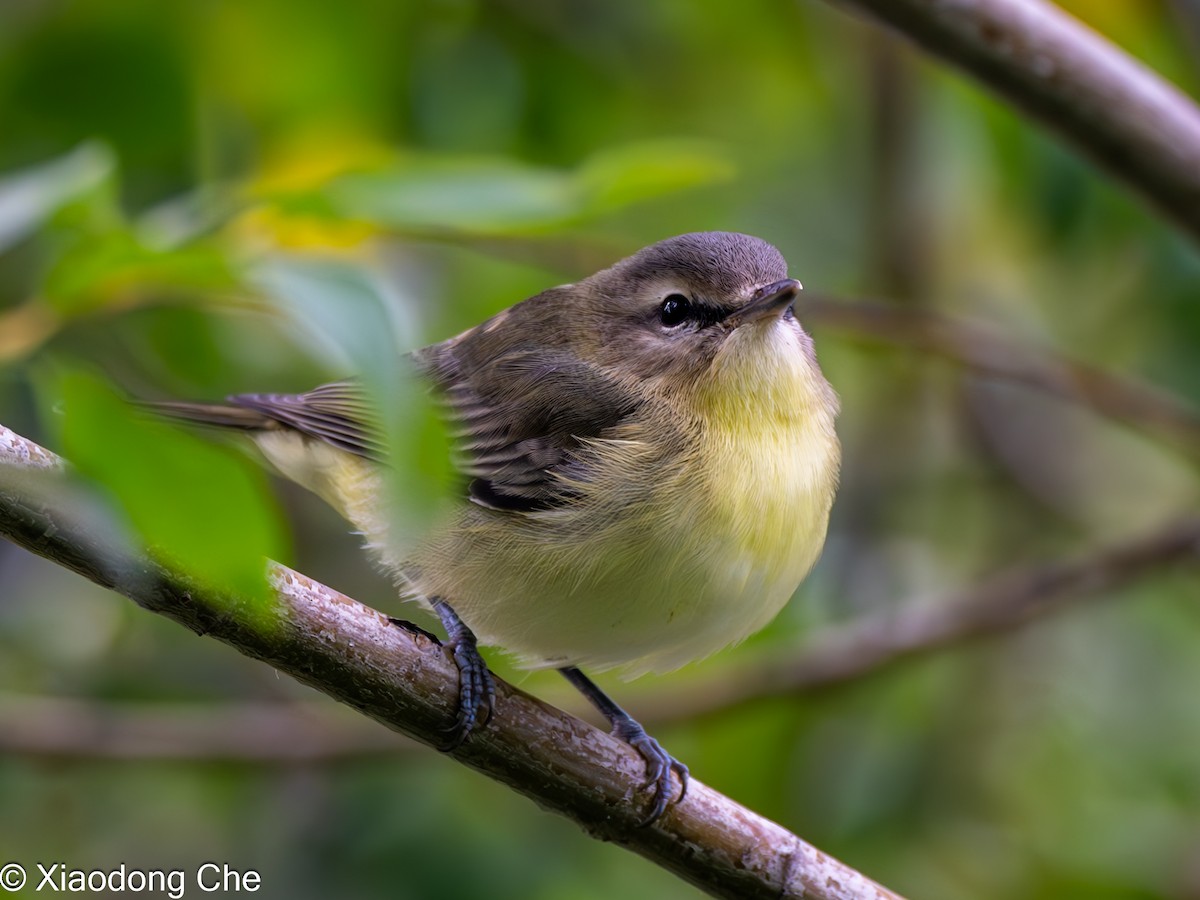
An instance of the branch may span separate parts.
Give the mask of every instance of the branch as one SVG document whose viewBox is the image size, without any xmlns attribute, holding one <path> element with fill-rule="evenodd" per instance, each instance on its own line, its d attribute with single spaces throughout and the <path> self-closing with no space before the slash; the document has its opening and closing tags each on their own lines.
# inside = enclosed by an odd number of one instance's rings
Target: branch
<svg viewBox="0 0 1200 900">
<path fill-rule="evenodd" d="M 428 636 L 392 625 L 385 616 L 289 568 L 272 563 L 268 572 L 275 603 L 268 620 L 244 598 L 225 595 L 122 545 L 78 514 L 56 456 L 0 426 L 0 467 L 0 534 L 201 634 L 213 637 L 290 675 L 387 726 L 432 747 L 443 741 L 457 698 L 457 672 L 440 646 Z M 450 756 L 576 822 L 594 837 L 622 844 L 715 896 L 822 898 L 849 900 L 897 896 L 772 823 L 693 779 L 686 801 L 674 806 L 651 827 L 637 828 L 639 791 L 644 765 L 634 750 L 599 730 L 498 680 L 496 712 L 491 722 Z"/>
<path fill-rule="evenodd" d="M 323 763 L 367 757 L 394 756 L 417 748 L 416 744 L 338 706 L 314 702 L 244 701 L 235 703 L 179 705 L 107 702 L 71 698 L 0 695 L 0 753 L 58 760 L 153 760 L 256 763 Z"/>
<path fill-rule="evenodd" d="M 755 700 L 829 688 L 877 673 L 905 660 L 971 641 L 1012 631 L 1078 597 L 1099 596 L 1153 570 L 1175 562 L 1200 563 L 1200 515 L 1183 517 L 1152 533 L 1069 560 L 1018 568 L 939 602 L 910 606 L 901 612 L 869 616 L 842 627 L 822 629 L 801 652 L 791 651 L 785 657 L 746 665 L 678 691 L 657 693 L 639 707 L 648 721 L 667 722 L 676 719 L 691 719 Z"/>
<path fill-rule="evenodd" d="M 1168 4 L 1172 10 L 1174 20 L 1184 33 L 1185 45 L 1192 53 L 1193 70 L 1200 59 L 1200 0 L 1168 0 Z"/>
<path fill-rule="evenodd" d="M 1200 456 L 1200 411 L 1167 391 L 1144 382 L 1061 357 L 1050 351 L 1034 349 L 982 324 L 937 313 L 867 301 L 848 301 L 818 294 L 803 300 L 803 316 L 808 320 L 848 331 L 864 339 L 933 353 L 985 375 L 1025 384 L 1081 405 L 1169 441 L 1191 456 Z"/>
<path fill-rule="evenodd" d="M 1046 0 L 829 0 L 865 12 L 892 27 L 933 54 L 954 63 L 1012 103 L 1059 132 L 1081 152 L 1140 193 L 1200 243 L 1200 110 L 1184 93 Z"/>
</svg>

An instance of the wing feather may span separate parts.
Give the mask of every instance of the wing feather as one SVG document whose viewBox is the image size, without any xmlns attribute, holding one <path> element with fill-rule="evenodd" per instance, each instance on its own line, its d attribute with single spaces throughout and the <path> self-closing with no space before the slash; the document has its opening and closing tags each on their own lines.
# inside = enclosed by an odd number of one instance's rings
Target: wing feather
<svg viewBox="0 0 1200 900">
<path fill-rule="evenodd" d="M 563 475 L 577 482 L 587 465 L 581 452 L 587 440 L 602 436 L 625 420 L 640 405 L 640 398 L 611 374 L 561 348 L 513 348 L 492 354 L 472 345 L 478 330 L 419 352 L 414 359 L 436 385 L 451 418 L 451 434 L 458 439 L 457 466 L 472 480 L 467 488 L 470 499 L 484 506 L 513 511 L 531 511 L 558 506 L 572 495 Z"/>
<path fill-rule="evenodd" d="M 386 456 L 386 446 L 361 385 L 355 381 L 342 381 L 325 385 L 303 394 L 241 394 L 227 398 L 233 405 L 257 411 L 286 425 L 360 456 L 382 462 Z"/>
<path fill-rule="evenodd" d="M 412 354 L 417 367 L 431 380 L 444 405 L 451 432 L 457 440 L 454 464 L 469 481 L 466 494 L 475 502 L 496 509 L 527 512 L 558 506 L 573 494 L 570 485 L 586 477 L 586 443 L 618 427 L 642 402 L 636 393 L 606 371 L 561 348 L 517 348 L 492 352 L 498 348 L 473 346 L 470 333 Z M 234 406 L 258 412 L 284 425 L 371 460 L 385 462 L 388 449 L 362 384 L 348 380 L 324 385 L 302 394 L 241 394 L 227 398 Z"/>
</svg>

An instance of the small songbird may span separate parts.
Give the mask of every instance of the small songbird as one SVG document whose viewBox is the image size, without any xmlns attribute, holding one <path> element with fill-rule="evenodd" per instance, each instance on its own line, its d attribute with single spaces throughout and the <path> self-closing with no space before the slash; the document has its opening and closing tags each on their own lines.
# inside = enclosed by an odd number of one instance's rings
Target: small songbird
<svg viewBox="0 0 1200 900">
<path fill-rule="evenodd" d="M 774 246 L 749 235 L 713 232 L 667 238 L 577 283 L 551 288 L 444 342 L 415 351 L 410 359 L 446 402 L 460 457 L 462 502 L 420 542 L 400 553 L 389 539 L 383 484 L 386 451 L 361 385 L 349 380 L 296 395 L 247 394 L 228 397 L 228 405 L 156 403 L 167 416 L 246 430 L 277 470 L 325 498 L 364 535 L 406 593 L 439 614 L 460 673 L 459 710 L 449 745 L 454 747 L 491 716 L 495 687 L 476 643 L 504 648 L 529 667 L 556 667 L 607 717 L 614 732 L 645 758 L 652 799 L 644 823 L 657 819 L 672 801 L 672 771 L 686 794 L 688 771 L 580 670 L 620 667 L 633 674 L 673 669 L 743 639 L 766 625 L 783 607 L 821 553 L 838 476 L 840 452 L 834 425 L 839 403 L 793 310 L 801 287 Z"/>
</svg>

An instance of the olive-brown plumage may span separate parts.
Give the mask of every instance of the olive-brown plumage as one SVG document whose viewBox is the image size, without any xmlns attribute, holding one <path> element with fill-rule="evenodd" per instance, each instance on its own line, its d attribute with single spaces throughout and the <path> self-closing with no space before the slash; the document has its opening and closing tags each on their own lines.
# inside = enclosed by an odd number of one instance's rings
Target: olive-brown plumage
<svg viewBox="0 0 1200 900">
<path fill-rule="evenodd" d="M 630 672 L 673 668 L 741 639 L 765 625 L 786 602 L 820 553 L 837 478 L 839 451 L 833 424 L 838 405 L 792 308 L 799 289 L 775 247 L 750 236 L 717 232 L 685 235 L 660 242 L 580 282 L 549 289 L 440 344 L 414 351 L 412 360 L 446 402 L 465 485 L 462 505 L 416 546 L 395 549 L 380 483 L 385 448 L 373 429 L 367 404 L 353 382 L 342 382 L 299 395 L 240 395 L 227 407 L 168 404 L 167 414 L 248 431 L 279 470 L 329 499 L 364 534 L 410 595 L 430 603 L 446 623 L 463 668 L 464 704 L 460 734 L 489 713 L 487 668 L 474 662 L 474 640 L 503 647 L 531 666 L 558 666 L 612 719 L 615 731 L 645 755 L 656 790 L 653 819 L 669 801 L 670 771 L 685 771 L 577 670 L 621 666 Z"/>
</svg>

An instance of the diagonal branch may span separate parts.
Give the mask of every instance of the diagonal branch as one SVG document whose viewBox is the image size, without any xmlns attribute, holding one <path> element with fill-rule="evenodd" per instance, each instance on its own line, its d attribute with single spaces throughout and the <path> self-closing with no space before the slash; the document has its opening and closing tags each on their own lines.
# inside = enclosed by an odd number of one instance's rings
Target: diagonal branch
<svg viewBox="0 0 1200 900">
<path fill-rule="evenodd" d="M 1027 345 L 981 323 L 933 312 L 869 301 L 840 299 L 818 294 L 803 300 L 804 319 L 847 332 L 860 339 L 931 353 L 985 375 L 1024 384 L 1087 407 L 1101 414 L 1166 440 L 1193 457 L 1200 457 L 1200 409 L 1159 387 Z"/>
<path fill-rule="evenodd" d="M 56 456 L 0 426 L 0 534 L 19 544 L 190 628 L 265 662 L 387 726 L 434 747 L 443 740 L 457 695 L 457 674 L 450 661 L 431 637 L 392 625 L 385 616 L 297 572 L 273 563 L 268 573 L 275 603 L 267 616 L 245 598 L 226 595 L 121 544 L 81 515 Z M 772 823 L 693 779 L 687 799 L 673 807 L 651 827 L 637 828 L 643 764 L 637 753 L 607 734 L 500 681 L 493 720 L 450 756 L 513 788 L 542 806 L 571 818 L 592 836 L 622 844 L 716 896 L 884 900 L 897 896 Z"/>
<path fill-rule="evenodd" d="M 1065 137 L 1075 148 L 1148 199 L 1200 243 L 1200 110 L 1187 95 L 1046 0 L 830 0 L 878 18 L 935 55 L 952 62 L 1011 102 Z"/>
</svg>

